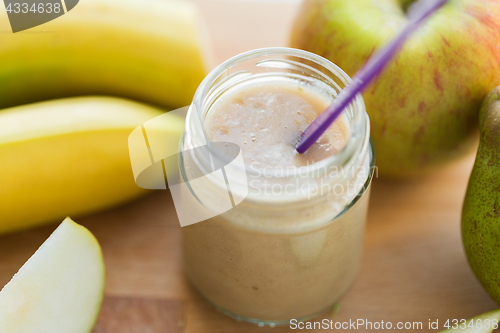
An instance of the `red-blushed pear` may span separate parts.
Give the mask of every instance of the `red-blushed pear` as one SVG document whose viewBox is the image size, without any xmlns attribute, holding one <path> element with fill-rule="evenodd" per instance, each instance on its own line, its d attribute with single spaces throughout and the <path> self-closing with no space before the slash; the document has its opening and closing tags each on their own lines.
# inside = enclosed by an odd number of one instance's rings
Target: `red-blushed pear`
<svg viewBox="0 0 500 333">
<path fill-rule="evenodd" d="M 363 95 L 372 126 L 371 132 L 377 156 L 377 165 L 382 176 L 398 177 L 419 174 L 453 158 L 469 148 L 471 142 L 475 142 L 478 114 L 481 102 L 487 93 L 500 82 L 500 0 L 451 0 L 431 17 L 411 36 L 393 61 Z M 314 52 L 327 58 L 339 66 L 351 76 L 355 74 L 372 54 L 393 38 L 407 21 L 404 9 L 414 1 L 394 0 L 305 0 L 294 26 L 290 46 Z"/>
<path fill-rule="evenodd" d="M 0 292 L 0 332 L 5 333 L 90 333 L 99 313 L 104 293 L 105 269 L 101 249 L 96 239 L 87 229 L 67 218 L 40 247 L 30 259 L 26 262 L 12 279 Z"/>
</svg>

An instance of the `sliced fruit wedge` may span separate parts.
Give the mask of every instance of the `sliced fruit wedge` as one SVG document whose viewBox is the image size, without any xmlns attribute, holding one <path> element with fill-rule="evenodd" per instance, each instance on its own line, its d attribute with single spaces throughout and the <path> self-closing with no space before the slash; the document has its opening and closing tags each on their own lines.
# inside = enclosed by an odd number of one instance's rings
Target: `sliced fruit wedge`
<svg viewBox="0 0 500 333">
<path fill-rule="evenodd" d="M 105 269 L 101 249 L 95 237 L 85 228 L 66 218 L 61 224 L 14 276 L 10 282 L 0 291 L 0 333 L 88 333 L 92 330 L 99 313 L 104 293 Z"/>
</svg>

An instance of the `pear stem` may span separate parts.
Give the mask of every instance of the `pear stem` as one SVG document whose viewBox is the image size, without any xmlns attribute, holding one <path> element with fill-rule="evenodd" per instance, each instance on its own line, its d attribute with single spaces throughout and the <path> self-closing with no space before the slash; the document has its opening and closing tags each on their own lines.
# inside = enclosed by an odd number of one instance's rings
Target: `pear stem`
<svg viewBox="0 0 500 333">
<path fill-rule="evenodd" d="M 394 56 L 406 40 L 420 25 L 427 18 L 448 1 L 446 0 L 421 0 L 411 5 L 408 14 L 408 22 L 400 33 L 367 61 L 363 67 L 358 71 L 352 79 L 352 82 L 343 89 L 329 106 L 305 129 L 296 145 L 296 150 L 301 154 L 305 153 L 320 137 L 326 130 L 338 117 L 357 95 L 363 91 L 368 85 L 383 69 Z"/>
</svg>

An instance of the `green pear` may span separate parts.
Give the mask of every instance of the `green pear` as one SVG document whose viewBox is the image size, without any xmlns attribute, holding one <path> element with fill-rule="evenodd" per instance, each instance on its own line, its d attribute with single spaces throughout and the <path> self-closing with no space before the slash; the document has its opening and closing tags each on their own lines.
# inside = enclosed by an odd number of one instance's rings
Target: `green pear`
<svg viewBox="0 0 500 333">
<path fill-rule="evenodd" d="M 101 249 L 95 237 L 85 228 L 67 218 L 40 247 L 30 259 L 26 262 L 12 279 L 0 292 L 0 332 L 5 333 L 90 333 L 99 314 L 104 294 L 105 269 Z"/>
<path fill-rule="evenodd" d="M 477 135 L 477 114 L 482 100 L 491 89 L 500 84 L 500 19 L 500 0 L 450 0 L 411 36 L 393 60 L 363 95 L 371 122 L 371 133 L 377 157 L 377 164 L 381 176 L 401 177 L 420 174 L 456 157 L 471 149 Z M 409 0 L 305 0 L 294 25 L 290 46 L 307 50 L 325 57 L 353 76 L 374 52 L 380 49 L 398 33 L 407 21 L 405 10 L 415 1 Z"/>
<path fill-rule="evenodd" d="M 500 304 L 500 87 L 496 87 L 488 94 L 480 111 L 479 125 L 480 129 L 480 142 L 475 162 L 469 182 L 463 206 L 462 217 L 462 238 L 469 263 L 476 276 L 490 295 Z"/>
</svg>

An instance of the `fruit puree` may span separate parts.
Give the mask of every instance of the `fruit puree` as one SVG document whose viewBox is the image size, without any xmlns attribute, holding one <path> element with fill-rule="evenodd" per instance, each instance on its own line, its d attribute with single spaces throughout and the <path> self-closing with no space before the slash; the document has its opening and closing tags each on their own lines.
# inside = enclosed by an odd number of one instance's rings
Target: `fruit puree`
<svg viewBox="0 0 500 333">
<path fill-rule="evenodd" d="M 242 150 L 245 162 L 253 167 L 282 167 L 295 166 L 299 167 L 314 163 L 327 157 L 339 151 L 344 145 L 348 137 L 348 128 L 343 117 L 334 123 L 312 147 L 304 154 L 298 154 L 295 148 L 295 144 L 306 127 L 328 106 L 330 99 L 310 88 L 290 83 L 271 84 L 267 83 L 248 86 L 244 89 L 240 89 L 229 94 L 213 106 L 205 122 L 209 138 L 213 141 L 237 143 Z"/>
<path fill-rule="evenodd" d="M 185 264 L 186 273 L 193 286 L 207 299 L 228 315 L 240 319 L 269 324 L 285 324 L 292 318 L 303 319 L 318 314 L 333 305 L 348 289 L 355 279 L 359 266 L 368 195 L 363 195 L 356 200 L 356 193 L 327 193 L 304 200 L 298 200 L 281 193 L 279 203 L 264 200 L 260 197 L 249 195 L 241 204 L 221 215 L 183 228 Z M 295 152 L 295 145 L 301 133 L 330 102 L 331 98 L 312 88 L 294 81 L 265 80 L 265 82 L 245 84 L 227 91 L 213 104 L 204 120 L 206 132 L 211 140 L 237 143 L 241 149 L 247 168 L 257 171 L 266 168 L 274 170 L 303 167 L 324 159 L 340 151 L 351 137 L 347 116 L 340 117 L 304 155 Z M 347 205 L 355 201 L 354 206 L 344 210 Z M 362 183 L 368 178 L 365 173 Z M 252 175 L 249 179 L 252 188 Z"/>
</svg>

